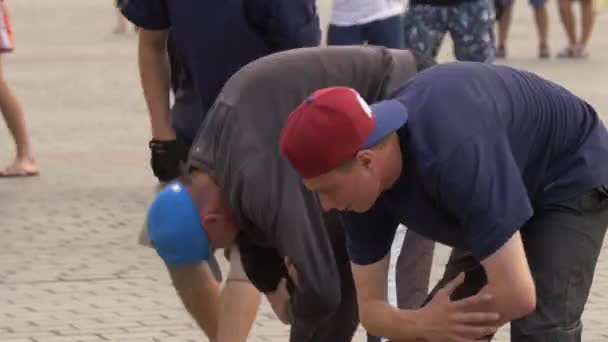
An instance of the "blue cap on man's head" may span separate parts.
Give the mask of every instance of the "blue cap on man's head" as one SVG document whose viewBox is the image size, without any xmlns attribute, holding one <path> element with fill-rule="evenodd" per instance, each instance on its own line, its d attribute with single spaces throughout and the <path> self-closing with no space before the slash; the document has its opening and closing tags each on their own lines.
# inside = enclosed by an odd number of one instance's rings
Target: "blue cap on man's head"
<svg viewBox="0 0 608 342">
<path fill-rule="evenodd" d="M 198 210 L 189 193 L 188 189 L 180 182 L 172 182 L 160 191 L 148 209 L 147 226 L 149 237 L 158 254 L 166 263 L 178 265 L 183 264 L 193 264 L 208 260 L 210 255 L 210 248 L 207 234 L 202 225 Z"/>
</svg>

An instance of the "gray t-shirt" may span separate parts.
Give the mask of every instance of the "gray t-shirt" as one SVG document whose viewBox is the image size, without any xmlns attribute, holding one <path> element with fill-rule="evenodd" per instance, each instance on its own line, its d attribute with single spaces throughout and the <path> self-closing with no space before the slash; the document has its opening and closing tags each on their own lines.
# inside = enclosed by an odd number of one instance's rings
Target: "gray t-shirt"
<svg viewBox="0 0 608 342">
<path fill-rule="evenodd" d="M 247 244 L 274 251 L 274 260 L 260 258 L 258 267 L 261 274 L 281 274 L 282 257 L 288 256 L 293 260 L 298 272 L 298 289 L 292 297 L 292 309 L 295 317 L 320 317 L 336 309 L 340 299 L 340 280 L 330 234 L 315 196 L 304 188 L 297 174 L 279 152 L 279 136 L 284 123 L 290 112 L 317 89 L 334 86 L 347 86 L 356 89 L 366 101 L 372 103 L 387 97 L 387 93 L 403 83 L 416 72 L 416 60 L 409 51 L 388 49 L 379 47 L 352 47 L 303 48 L 278 53 L 262 58 L 247 65 L 229 79 L 207 116 L 191 150 L 190 163 L 193 168 L 207 171 L 223 190 L 229 204 L 241 226 L 241 238 L 247 240 Z M 260 290 L 266 292 L 275 289 L 279 275 L 268 284 L 251 279 Z M 246 262 L 255 264 L 256 253 L 242 253 L 254 258 Z"/>
</svg>

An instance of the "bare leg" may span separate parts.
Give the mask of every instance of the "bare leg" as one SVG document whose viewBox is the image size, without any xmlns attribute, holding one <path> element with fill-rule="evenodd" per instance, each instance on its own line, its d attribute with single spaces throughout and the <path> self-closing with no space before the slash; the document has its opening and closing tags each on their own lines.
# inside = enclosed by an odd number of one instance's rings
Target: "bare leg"
<svg viewBox="0 0 608 342">
<path fill-rule="evenodd" d="M 23 110 L 17 98 L 3 77 L 2 68 L 0 62 L 0 109 L 10 132 L 14 139 L 16 146 L 16 157 L 13 163 L 5 169 L 0 171 L 0 176 L 21 175 L 29 175 L 37 173 L 38 168 L 32 154 L 28 133 L 27 133 Z"/>
<path fill-rule="evenodd" d="M 535 21 L 539 38 L 539 58 L 549 58 L 548 43 L 548 15 L 545 3 L 542 5 L 534 8 L 534 13 Z"/>
<path fill-rule="evenodd" d="M 497 53 L 497 57 L 502 57 L 502 58 L 506 57 L 506 44 L 508 36 L 510 26 L 512 18 L 513 3 L 511 2 L 509 5 L 504 7 L 502 15 L 498 23 L 498 43 L 497 50 L 501 53 Z"/>
<path fill-rule="evenodd" d="M 420 307 L 423 303 L 428 294 L 429 283 L 434 251 L 434 242 L 423 237 L 413 231 L 408 229 L 402 245 L 401 252 L 398 258 L 396 268 L 396 283 L 398 307 L 402 309 L 414 309 Z"/>
<path fill-rule="evenodd" d="M 581 49 L 585 50 L 587 46 L 590 39 L 594 24 L 595 19 L 595 15 L 593 5 L 593 0 L 581 0 L 582 25 L 582 30 L 581 39 L 579 43 Z"/>
<path fill-rule="evenodd" d="M 562 23 L 567 35 L 569 47 L 574 47 L 577 43 L 575 21 L 574 14 L 572 10 L 571 0 L 559 0 L 559 10 L 560 16 Z"/>
</svg>

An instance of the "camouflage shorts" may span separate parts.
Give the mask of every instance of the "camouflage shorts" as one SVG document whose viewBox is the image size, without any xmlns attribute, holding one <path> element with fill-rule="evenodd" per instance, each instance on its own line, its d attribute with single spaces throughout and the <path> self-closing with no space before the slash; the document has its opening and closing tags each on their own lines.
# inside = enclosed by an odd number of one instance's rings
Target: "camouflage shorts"
<svg viewBox="0 0 608 342">
<path fill-rule="evenodd" d="M 405 32 L 404 37 L 405 48 L 415 49 L 432 57 L 436 57 L 441 43 L 445 34 L 449 32 L 454 43 L 454 54 L 457 60 L 485 62 L 493 62 L 495 58 L 495 48 L 492 28 L 495 18 L 493 2 L 486 0 L 478 0 L 474 1 L 468 1 L 456 6 L 445 7 L 426 5 L 412 5 L 405 14 L 404 25 Z"/>
</svg>

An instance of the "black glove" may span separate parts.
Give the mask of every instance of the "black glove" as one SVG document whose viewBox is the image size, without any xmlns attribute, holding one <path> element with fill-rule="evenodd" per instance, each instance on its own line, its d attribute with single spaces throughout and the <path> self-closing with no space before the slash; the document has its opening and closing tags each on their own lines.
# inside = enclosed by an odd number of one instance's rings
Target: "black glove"
<svg viewBox="0 0 608 342">
<path fill-rule="evenodd" d="M 151 167 L 155 176 L 162 182 L 168 182 L 180 176 L 180 165 L 182 162 L 186 162 L 188 155 L 188 146 L 182 142 L 178 140 L 161 141 L 157 140 L 151 140 L 149 143 L 149 147 L 151 151 Z"/>
</svg>

